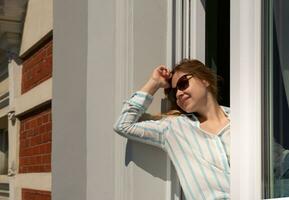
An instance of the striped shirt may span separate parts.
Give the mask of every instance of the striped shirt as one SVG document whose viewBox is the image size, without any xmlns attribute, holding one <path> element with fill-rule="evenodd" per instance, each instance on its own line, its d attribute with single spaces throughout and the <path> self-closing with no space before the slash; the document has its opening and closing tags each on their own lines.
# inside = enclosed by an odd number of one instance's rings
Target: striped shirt
<svg viewBox="0 0 289 200">
<path fill-rule="evenodd" d="M 129 100 L 125 102 L 120 116 L 114 126 L 114 130 L 120 134 L 128 138 L 159 147 L 167 152 L 175 167 L 182 187 L 187 200 L 195 200 L 210 199 L 214 200 L 221 199 L 229 199 L 230 189 L 230 124 L 226 125 L 216 134 L 212 134 L 205 131 L 200 128 L 200 123 L 194 114 L 189 114 L 165 118 L 157 121 L 152 120 L 139 122 L 139 119 L 149 106 L 153 99 L 151 95 L 140 91 L 135 93 Z M 281 187 L 279 183 L 283 178 L 288 180 L 289 168 L 289 150 L 285 149 L 273 140 L 273 150 L 274 178 L 277 180 L 274 186 L 279 191 Z M 230 119 L 230 107 L 221 106 L 226 116 Z"/>
<path fill-rule="evenodd" d="M 230 189 L 230 123 L 224 127 L 216 134 L 212 134 L 205 131 L 200 128 L 200 123 L 194 114 L 167 117 L 163 119 L 155 121 L 151 120 L 139 122 L 139 119 L 146 110 L 152 101 L 153 97 L 147 93 L 138 91 L 129 100 L 125 102 L 120 116 L 114 126 L 114 130 L 125 137 L 156 146 L 165 150 L 168 154 L 176 170 L 185 196 L 187 200 L 229 199 Z M 230 108 L 222 106 L 221 107 L 229 119 L 230 117 Z"/>
</svg>

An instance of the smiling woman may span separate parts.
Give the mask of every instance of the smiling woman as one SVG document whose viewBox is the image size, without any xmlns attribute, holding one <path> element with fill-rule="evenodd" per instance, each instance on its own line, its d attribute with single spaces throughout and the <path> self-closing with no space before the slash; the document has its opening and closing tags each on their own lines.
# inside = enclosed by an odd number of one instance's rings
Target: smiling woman
<svg viewBox="0 0 289 200">
<path fill-rule="evenodd" d="M 176 66 L 172 72 L 166 66 L 162 65 L 158 66 L 153 72 L 146 84 L 127 101 L 125 103 L 121 114 L 114 126 L 114 130 L 125 137 L 160 147 L 166 151 L 175 167 L 186 199 L 229 199 L 230 189 L 230 122 L 230 108 L 219 105 L 217 99 L 218 94 L 217 89 L 217 76 L 208 68 L 198 60 L 183 60 L 180 64 Z M 151 103 L 155 92 L 161 88 L 165 88 L 166 93 L 174 96 L 174 100 L 175 107 L 178 111 L 178 115 L 165 115 L 162 119 L 156 120 L 139 121 L 139 120 Z"/>
</svg>

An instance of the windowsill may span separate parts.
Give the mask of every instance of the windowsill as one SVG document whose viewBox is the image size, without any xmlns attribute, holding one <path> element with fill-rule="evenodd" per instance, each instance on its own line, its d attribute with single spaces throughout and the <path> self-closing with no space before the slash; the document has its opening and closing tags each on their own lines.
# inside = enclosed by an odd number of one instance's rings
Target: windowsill
<svg viewBox="0 0 289 200">
<path fill-rule="evenodd" d="M 9 179 L 7 175 L 0 175 L 0 183 L 8 183 L 9 181 Z"/>
</svg>

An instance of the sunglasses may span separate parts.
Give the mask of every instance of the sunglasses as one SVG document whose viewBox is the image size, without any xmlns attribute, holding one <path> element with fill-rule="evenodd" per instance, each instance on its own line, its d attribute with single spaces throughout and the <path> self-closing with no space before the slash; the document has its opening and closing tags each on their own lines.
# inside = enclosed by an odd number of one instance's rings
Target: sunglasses
<svg viewBox="0 0 289 200">
<path fill-rule="evenodd" d="M 189 80 L 194 76 L 191 74 L 186 74 L 179 78 L 179 80 L 178 80 L 175 88 L 169 88 L 168 94 L 167 95 L 169 99 L 173 102 L 176 102 L 176 94 L 178 90 L 183 91 L 189 87 Z"/>
</svg>

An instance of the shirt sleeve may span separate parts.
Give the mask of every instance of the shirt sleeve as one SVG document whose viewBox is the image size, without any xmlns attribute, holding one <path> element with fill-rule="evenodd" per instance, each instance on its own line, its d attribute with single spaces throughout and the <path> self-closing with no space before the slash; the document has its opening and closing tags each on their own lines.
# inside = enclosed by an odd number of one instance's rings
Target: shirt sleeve
<svg viewBox="0 0 289 200">
<path fill-rule="evenodd" d="M 273 143 L 274 155 L 274 159 L 275 177 L 278 178 L 283 178 L 286 173 L 287 175 L 289 168 L 289 150 L 285 149 L 279 144 L 274 141 Z"/>
<path fill-rule="evenodd" d="M 164 149 L 164 145 L 165 141 L 164 134 L 168 127 L 168 123 L 167 120 L 151 120 L 143 121 L 139 122 L 140 117 L 143 115 L 151 103 L 153 98 L 150 94 L 140 91 L 133 94 L 131 98 L 127 101 L 125 101 L 122 110 L 121 114 L 114 125 L 114 130 L 121 135 L 134 140 L 141 142 L 159 147 Z"/>
</svg>

